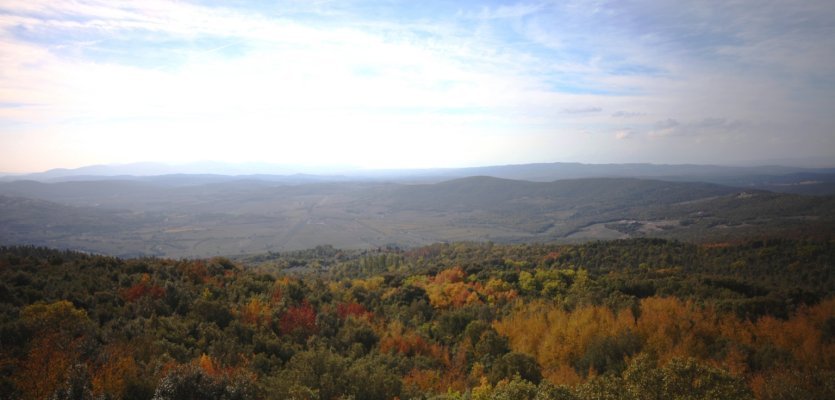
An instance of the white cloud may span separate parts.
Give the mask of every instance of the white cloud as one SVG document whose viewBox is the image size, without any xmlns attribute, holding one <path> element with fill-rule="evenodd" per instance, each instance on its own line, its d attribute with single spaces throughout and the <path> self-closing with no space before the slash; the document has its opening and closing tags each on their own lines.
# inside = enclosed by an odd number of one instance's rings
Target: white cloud
<svg viewBox="0 0 835 400">
<path fill-rule="evenodd" d="M 634 135 L 634 131 L 630 130 L 621 130 L 616 132 L 615 133 L 615 138 L 619 140 L 623 140 L 632 138 Z"/>
<path fill-rule="evenodd" d="M 543 9 L 544 4 L 536 4 L 532 3 L 528 4 L 524 3 L 517 3 L 519 4 L 507 5 L 501 5 L 497 7 L 490 7 L 484 6 L 477 12 L 461 12 L 460 15 L 466 18 L 471 18 L 483 20 L 489 20 L 515 18 L 519 18 L 533 14 Z"/>
<path fill-rule="evenodd" d="M 612 112 L 612 117 L 627 118 L 637 117 L 641 116 L 646 115 L 645 113 L 630 111 L 618 111 L 613 113 Z"/>
<path fill-rule="evenodd" d="M 656 137 L 661 138 L 679 136 L 692 136 L 717 134 L 727 136 L 736 134 L 740 129 L 745 128 L 747 124 L 741 121 L 730 121 L 724 118 L 710 117 L 699 120 L 683 123 L 671 118 L 655 122 L 652 128 L 648 133 L 650 137 Z"/>
<path fill-rule="evenodd" d="M 602 108 L 594 106 L 588 106 L 586 107 L 579 107 L 567 108 L 563 109 L 563 112 L 569 114 L 583 114 L 598 113 L 602 111 Z"/>
<path fill-rule="evenodd" d="M 530 155 L 532 161 L 552 161 L 582 155 L 623 160 L 633 156 L 647 162 L 690 150 L 672 145 L 681 141 L 749 141 L 765 136 L 778 139 L 747 147 L 766 158 L 793 149 L 811 151 L 831 144 L 835 49 L 831 3 L 814 1 L 792 6 L 774 0 L 753 8 L 750 2 L 666 4 L 649 1 L 623 3 L 543 2 L 465 9 L 432 19 L 403 16 L 397 20 L 380 20 L 341 4 L 282 3 L 270 14 L 253 9 L 207 7 L 196 3 L 153 0 L 139 2 L 10 0 L 0 4 L 0 101 L 1 147 L 13 153 L 23 148 L 40 167 L 54 160 L 82 160 L 77 157 L 57 157 L 53 152 L 69 148 L 98 162 L 142 157 L 272 159 L 271 148 L 296 149 L 280 157 L 351 163 L 353 157 L 378 166 L 478 164 L 500 163 Z M 630 138 L 630 149 L 602 146 L 590 138 L 610 138 L 613 131 L 618 139 Z M 27 134 L 57 144 L 38 150 L 19 139 Z M 0 170 L 22 168 L 19 161 L 0 161 Z M 523 153 L 503 155 L 502 148 L 513 148 Z M 126 140 L 134 144 L 129 151 L 117 143 Z M 194 150 L 186 156 L 172 145 Z M 422 143 L 446 143 L 441 150 Z M 402 147 L 422 152 L 405 154 Z"/>
</svg>

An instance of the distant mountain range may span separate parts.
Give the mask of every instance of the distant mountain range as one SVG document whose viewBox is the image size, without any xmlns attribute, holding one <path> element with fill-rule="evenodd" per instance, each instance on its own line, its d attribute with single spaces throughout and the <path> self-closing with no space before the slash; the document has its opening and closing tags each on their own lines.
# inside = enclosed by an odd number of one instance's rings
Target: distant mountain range
<svg viewBox="0 0 835 400">
<path fill-rule="evenodd" d="M 246 163 L 236 164 L 208 161 L 176 165 L 147 162 L 123 164 L 86 166 L 72 169 L 60 168 L 37 173 L 10 175 L 5 177 L 6 180 L 13 179 L 25 179 L 43 181 L 57 181 L 87 179 L 103 179 L 121 177 L 141 177 L 167 175 L 249 175 L 255 174 L 270 175 L 292 175 L 301 172 L 298 168 L 276 164 L 260 163 Z M 327 169 L 320 169 L 320 172 L 327 172 Z"/>
<path fill-rule="evenodd" d="M 434 183 L 452 179 L 474 176 L 481 176 L 538 182 L 548 182 L 567 179 L 598 178 L 635 178 L 685 182 L 704 182 L 730 186 L 790 193 L 826 195 L 835 193 L 835 168 L 808 168 L 777 166 L 744 167 L 707 165 L 619 164 L 545 163 L 462 168 L 370 170 L 342 167 L 333 167 L 314 169 L 263 163 L 231 164 L 216 162 L 202 162 L 180 165 L 171 165 L 156 163 L 138 163 L 119 165 L 99 165 L 70 169 L 57 169 L 31 174 L 2 176 L 0 181 L 30 180 L 44 182 L 119 180 L 142 181 L 176 186 L 246 180 L 295 184 L 323 182 L 383 181 L 401 183 Z"/>
</svg>

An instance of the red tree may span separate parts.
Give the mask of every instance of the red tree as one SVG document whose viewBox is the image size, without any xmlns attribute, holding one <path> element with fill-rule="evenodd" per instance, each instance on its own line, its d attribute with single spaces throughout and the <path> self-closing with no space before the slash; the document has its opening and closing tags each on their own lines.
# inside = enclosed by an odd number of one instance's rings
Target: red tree
<svg viewBox="0 0 835 400">
<path fill-rule="evenodd" d="M 289 308 L 281 317 L 279 325 L 280 332 L 285 335 L 289 334 L 293 335 L 297 335 L 305 338 L 317 332 L 316 319 L 316 313 L 312 306 L 307 301 L 303 301 L 300 305 Z"/>
</svg>

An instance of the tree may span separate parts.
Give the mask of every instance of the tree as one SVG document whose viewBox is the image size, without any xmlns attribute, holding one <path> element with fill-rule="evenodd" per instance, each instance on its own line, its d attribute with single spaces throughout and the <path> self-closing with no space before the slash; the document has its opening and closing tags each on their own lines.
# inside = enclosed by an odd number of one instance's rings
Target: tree
<svg viewBox="0 0 835 400">
<path fill-rule="evenodd" d="M 491 370 L 489 376 L 491 383 L 496 383 L 504 379 L 511 379 L 517 376 L 534 384 L 538 384 L 542 379 L 540 367 L 532 356 L 522 353 L 511 352 L 506 354 L 496 361 Z"/>
<path fill-rule="evenodd" d="M 84 364 L 77 364 L 72 367 L 67 375 L 66 382 L 53 393 L 50 400 L 93 400 L 93 393 L 91 389 L 91 380 L 87 368 Z"/>
<path fill-rule="evenodd" d="M 20 363 L 15 382 L 24 399 L 43 399 L 52 395 L 69 376 L 71 366 L 77 362 L 80 355 L 79 350 L 91 325 L 85 311 L 76 308 L 69 301 L 59 301 L 52 303 L 38 303 L 24 307 L 21 311 L 21 319 L 24 325 L 33 335 L 26 357 Z"/>
<path fill-rule="evenodd" d="M 202 400 L 207 399 L 230 400 L 245 400 L 255 397 L 254 389 L 251 383 L 245 376 L 237 374 L 212 374 L 196 363 L 192 363 L 174 368 L 163 377 L 155 391 L 152 400 Z"/>
<path fill-rule="evenodd" d="M 316 318 L 316 313 L 312 306 L 307 301 L 303 301 L 300 305 L 291 307 L 281 316 L 279 328 L 282 335 L 290 335 L 300 339 L 305 339 L 309 336 L 317 333 Z"/>
<path fill-rule="evenodd" d="M 318 346 L 312 349 L 300 352 L 293 356 L 282 372 L 267 384 L 267 390 L 276 398 L 300 398 L 325 400 L 338 398 L 347 392 L 352 384 L 349 380 L 346 373 L 349 367 L 349 360 L 336 354 L 323 346 Z M 308 393 L 303 397 L 295 397 L 302 393 Z"/>
<path fill-rule="evenodd" d="M 753 395 L 742 379 L 734 377 L 725 371 L 698 363 L 695 359 L 673 359 L 665 366 L 658 368 L 655 361 L 647 355 L 640 355 L 633 360 L 623 375 L 624 389 L 632 398 L 639 400 L 651 400 L 674 399 L 688 400 L 711 399 L 752 399 Z"/>
</svg>

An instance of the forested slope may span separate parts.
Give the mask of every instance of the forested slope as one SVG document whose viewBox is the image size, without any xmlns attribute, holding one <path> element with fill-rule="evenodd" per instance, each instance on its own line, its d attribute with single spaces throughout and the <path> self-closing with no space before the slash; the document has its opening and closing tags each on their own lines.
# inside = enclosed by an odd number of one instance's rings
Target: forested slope
<svg viewBox="0 0 835 400">
<path fill-rule="evenodd" d="M 12 399 L 119 398 L 129 399 L 264 398 L 334 399 L 445 398 L 505 399 L 680 398 L 833 398 L 835 394 L 835 244 L 830 241 L 768 240 L 700 245 L 646 239 L 571 245 L 440 244 L 408 250 L 345 251 L 327 247 L 231 260 L 122 259 L 30 247 L 1 248 L 0 256 L 0 397 Z"/>
</svg>

